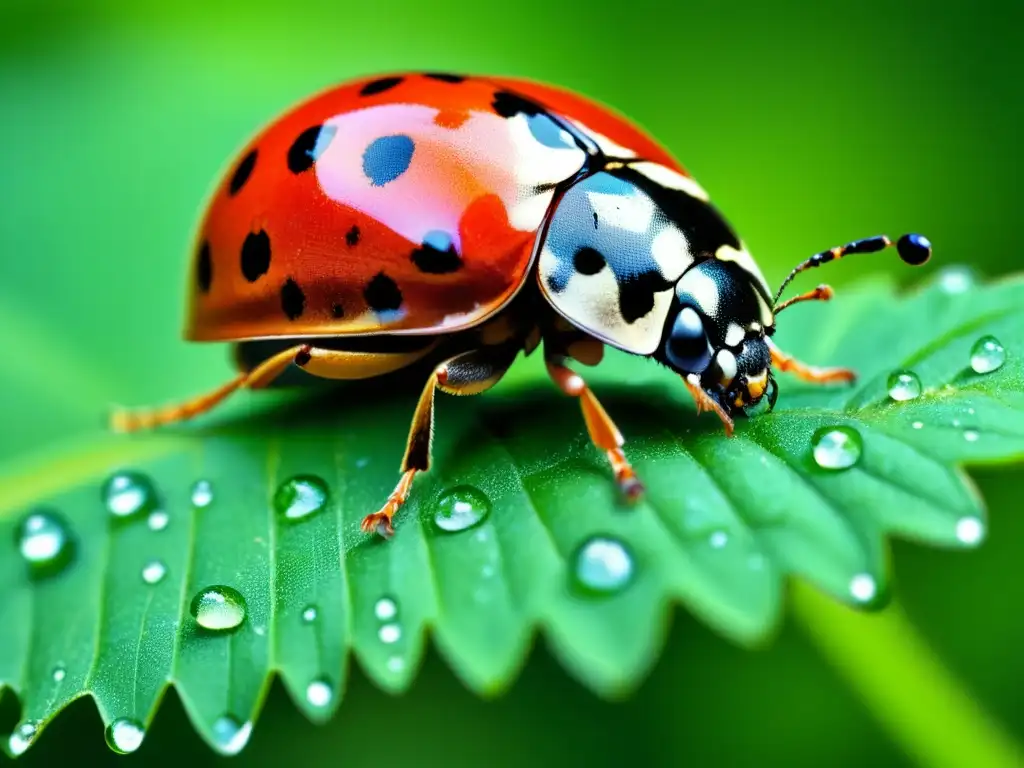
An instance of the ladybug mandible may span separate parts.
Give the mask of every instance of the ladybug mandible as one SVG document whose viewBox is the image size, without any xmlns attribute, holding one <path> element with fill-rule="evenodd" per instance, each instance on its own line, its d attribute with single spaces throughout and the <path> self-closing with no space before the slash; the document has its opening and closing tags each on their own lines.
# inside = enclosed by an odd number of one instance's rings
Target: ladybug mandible
<svg viewBox="0 0 1024 768">
<path fill-rule="evenodd" d="M 188 340 L 234 342 L 242 373 L 218 390 L 173 407 L 114 415 L 114 428 L 128 431 L 187 419 L 209 410 L 239 388 L 264 388 L 293 364 L 315 376 L 352 380 L 384 375 L 425 359 L 437 362 L 415 410 L 396 488 L 380 510 L 364 518 L 362 530 L 390 536 L 394 517 L 409 496 L 415 474 L 429 469 L 435 391 L 476 395 L 497 383 L 521 351 L 529 355 L 541 342 L 549 376 L 565 394 L 579 399 L 590 438 L 607 456 L 620 489 L 631 499 L 641 495 L 642 486 L 623 452 L 623 436 L 583 379 L 566 363 L 597 364 L 606 344 L 662 363 L 679 374 L 699 410 L 713 410 L 731 436 L 734 417 L 763 399 L 776 402 L 773 367 L 812 382 L 851 381 L 853 371 L 806 366 L 772 344 L 776 314 L 796 302 L 831 298 L 827 285 L 779 303 L 782 291 L 798 273 L 850 254 L 878 251 L 894 244 L 881 235 L 822 252 L 796 266 L 773 297 L 755 261 L 700 186 L 664 148 L 624 118 L 576 94 L 529 81 L 432 73 L 405 73 L 345 83 L 293 107 L 253 139 L 214 193 L 197 235 L 192 264 Z M 920 265 L 930 257 L 930 243 L 920 235 L 904 235 L 895 246 L 905 262 Z"/>
</svg>

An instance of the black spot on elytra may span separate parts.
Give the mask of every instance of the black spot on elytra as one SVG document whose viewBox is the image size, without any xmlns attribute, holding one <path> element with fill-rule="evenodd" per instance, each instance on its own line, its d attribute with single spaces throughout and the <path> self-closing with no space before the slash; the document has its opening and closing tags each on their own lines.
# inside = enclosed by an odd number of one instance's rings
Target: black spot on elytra
<svg viewBox="0 0 1024 768">
<path fill-rule="evenodd" d="M 343 304 L 336 302 L 331 305 L 331 313 L 334 318 L 341 318 L 345 315 Z"/>
<path fill-rule="evenodd" d="M 333 138 L 337 130 L 335 126 L 325 125 L 317 125 L 306 129 L 300 134 L 289 148 L 287 156 L 287 163 L 289 170 L 293 173 L 298 174 L 308 170 L 325 150 Z"/>
<path fill-rule="evenodd" d="M 394 311 L 400 308 L 403 299 L 402 294 L 395 281 L 384 273 L 380 272 L 369 281 L 364 290 L 364 298 L 371 310 L 378 312 Z"/>
<path fill-rule="evenodd" d="M 584 275 L 594 275 L 601 271 L 606 265 L 606 261 L 600 252 L 591 247 L 582 247 L 574 255 L 574 267 L 576 271 Z"/>
<path fill-rule="evenodd" d="M 271 247 L 269 237 L 265 231 L 261 230 L 257 232 L 248 234 L 243 243 L 241 251 L 241 270 L 244 277 L 250 282 L 255 282 L 268 271 L 271 259 Z"/>
<path fill-rule="evenodd" d="M 204 293 L 208 293 L 212 283 L 212 258 L 210 246 L 207 241 L 203 241 L 198 252 L 196 268 L 196 277 L 199 290 Z"/>
<path fill-rule="evenodd" d="M 425 73 L 425 77 L 442 82 L 455 84 L 463 82 L 466 78 L 464 76 L 447 73 Z"/>
<path fill-rule="evenodd" d="M 294 360 L 295 364 L 300 367 L 306 366 L 311 360 L 311 352 L 309 346 L 303 346 L 296 354 Z"/>
<path fill-rule="evenodd" d="M 403 77 L 387 77 L 375 80 L 368 83 L 361 88 L 360 95 L 367 96 L 382 93 L 398 85 L 403 81 Z"/>
<path fill-rule="evenodd" d="M 282 310 L 290 320 L 294 320 L 300 317 L 303 313 L 305 308 L 306 298 L 304 293 L 301 288 L 293 279 L 289 278 L 282 287 L 280 294 Z"/>
<path fill-rule="evenodd" d="M 446 233 L 438 231 L 432 231 L 427 234 L 421 247 L 414 250 L 411 255 L 411 259 L 417 268 L 422 272 L 430 274 L 448 274 L 456 271 L 462 267 L 462 260 L 451 237 Z"/>
<path fill-rule="evenodd" d="M 647 315 L 654 308 L 654 294 L 667 289 L 673 285 L 658 272 L 654 271 L 642 273 L 620 284 L 619 289 L 619 301 L 620 311 L 624 320 L 630 324 Z"/>
<path fill-rule="evenodd" d="M 240 162 L 236 168 L 231 178 L 228 191 L 231 196 L 236 195 L 242 188 L 249 178 L 255 166 L 257 158 L 257 150 L 253 148 Z"/>
<path fill-rule="evenodd" d="M 346 244 L 351 247 L 353 247 L 359 243 L 361 233 L 358 226 L 353 225 L 349 231 L 345 235 Z"/>
<path fill-rule="evenodd" d="M 497 114 L 506 118 L 510 118 L 520 113 L 528 115 L 536 115 L 545 112 L 544 108 L 536 102 L 514 93 L 506 91 L 497 91 L 494 96 L 492 107 Z"/>
</svg>

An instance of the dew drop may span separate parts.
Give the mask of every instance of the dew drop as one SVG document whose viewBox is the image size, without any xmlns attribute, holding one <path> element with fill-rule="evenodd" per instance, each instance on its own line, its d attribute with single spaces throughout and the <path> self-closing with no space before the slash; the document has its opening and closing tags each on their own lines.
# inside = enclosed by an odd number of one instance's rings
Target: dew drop
<svg viewBox="0 0 1024 768">
<path fill-rule="evenodd" d="M 24 721 L 16 726 L 14 730 L 9 737 L 8 742 L 8 748 L 11 754 L 16 757 L 22 755 L 34 742 L 39 732 L 39 726 L 38 722 L 32 721 Z"/>
<path fill-rule="evenodd" d="M 922 391 L 922 386 L 919 377 L 913 371 L 897 371 L 890 374 L 887 384 L 889 396 L 892 400 L 900 402 L 912 400 L 920 396 Z"/>
<path fill-rule="evenodd" d="M 918 420 L 919 421 L 914 421 L 911 425 L 913 429 L 918 430 L 922 429 L 924 427 L 924 423 L 923 422 Z"/>
<path fill-rule="evenodd" d="M 155 531 L 161 531 L 165 529 L 169 522 L 169 516 L 164 510 L 155 510 L 148 515 L 147 523 L 150 530 Z"/>
<path fill-rule="evenodd" d="M 728 542 L 728 534 L 724 531 L 715 531 L 710 535 L 709 542 L 711 547 L 717 549 L 723 548 Z"/>
<path fill-rule="evenodd" d="M 63 681 L 66 677 L 67 671 L 65 667 L 58 665 L 52 671 L 52 679 L 58 683 Z"/>
<path fill-rule="evenodd" d="M 40 510 L 29 514 L 23 520 L 18 528 L 16 542 L 22 557 L 34 575 L 51 575 L 60 571 L 70 562 L 73 551 L 73 542 L 65 522 L 55 513 L 45 510 Z"/>
<path fill-rule="evenodd" d="M 405 663 L 404 659 L 398 656 L 392 656 L 387 659 L 386 665 L 389 672 L 396 673 L 403 671 L 405 667 Z"/>
<path fill-rule="evenodd" d="M 462 485 L 446 491 L 437 501 L 434 514 L 434 522 L 440 530 L 447 532 L 456 532 L 468 529 L 482 521 L 491 512 L 491 503 L 487 495 L 477 488 L 467 485 Z"/>
<path fill-rule="evenodd" d="M 401 627 L 396 623 L 388 623 L 381 626 L 378 631 L 378 636 L 381 642 L 388 644 L 392 644 L 398 641 L 401 637 Z"/>
<path fill-rule="evenodd" d="M 629 584 L 634 574 L 634 563 L 631 555 L 623 543 L 610 537 L 594 537 L 585 542 L 578 550 L 575 559 L 574 577 L 580 585 L 589 590 L 602 593 L 613 593 L 621 590 Z"/>
<path fill-rule="evenodd" d="M 303 623 L 310 624 L 316 621 L 318 617 L 318 609 L 314 606 L 310 605 L 304 609 L 301 616 Z"/>
<path fill-rule="evenodd" d="M 956 537 L 962 543 L 968 545 L 975 545 L 980 543 L 984 537 L 985 533 L 985 528 L 983 522 L 977 517 L 970 516 L 962 518 L 956 523 Z"/>
<path fill-rule="evenodd" d="M 140 723 L 128 718 L 119 718 L 110 723 L 105 730 L 105 736 L 108 746 L 114 751 L 120 754 L 128 754 L 136 751 L 141 745 L 146 734 Z"/>
<path fill-rule="evenodd" d="M 814 461 L 819 466 L 826 469 L 838 470 L 850 468 L 859 461 L 862 453 L 862 440 L 860 434 L 849 426 L 821 427 L 814 434 L 811 442 Z"/>
<path fill-rule="evenodd" d="M 318 477 L 310 475 L 298 475 L 283 482 L 275 492 L 273 503 L 276 511 L 283 518 L 293 521 L 306 518 L 319 512 L 327 506 L 328 498 L 328 489 L 326 483 Z"/>
<path fill-rule="evenodd" d="M 382 597 L 374 604 L 374 615 L 381 621 L 388 621 L 394 618 L 397 614 L 397 604 L 393 599 L 386 597 Z"/>
<path fill-rule="evenodd" d="M 235 718 L 229 715 L 224 715 L 214 722 L 211 729 L 211 734 L 218 751 L 225 755 L 236 755 L 247 745 L 252 731 L 252 722 L 241 723 Z"/>
<path fill-rule="evenodd" d="M 200 626 L 211 631 L 229 631 L 237 629 L 246 617 L 246 605 L 243 596 L 236 590 L 228 586 L 216 585 L 205 588 L 197 593 L 191 602 L 190 609 L 192 615 Z"/>
<path fill-rule="evenodd" d="M 212 483 L 208 480 L 202 479 L 195 482 L 192 487 L 190 496 L 192 505 L 197 508 L 207 508 L 213 501 L 214 497 Z"/>
<path fill-rule="evenodd" d="M 974 283 L 974 276 L 970 269 L 963 266 L 954 265 L 945 268 L 940 272 L 938 280 L 940 288 L 947 294 L 958 294 L 963 293 L 970 289 Z"/>
<path fill-rule="evenodd" d="M 874 599 L 877 593 L 877 584 L 874 578 L 870 575 L 866 573 L 859 573 L 852 578 L 849 585 L 849 590 L 852 597 L 857 601 L 863 603 L 867 603 Z"/>
<path fill-rule="evenodd" d="M 166 575 L 167 570 L 165 564 L 159 560 L 152 560 L 143 567 L 142 572 L 142 579 L 146 584 L 153 585 L 160 583 Z"/>
<path fill-rule="evenodd" d="M 133 472 L 126 472 L 113 475 L 105 483 L 102 490 L 102 497 L 109 512 L 118 518 L 130 517 L 145 510 L 151 509 L 156 504 L 156 492 L 150 480 L 142 474 Z"/>
<path fill-rule="evenodd" d="M 963 431 L 963 437 L 966 442 L 972 443 L 977 442 L 980 438 L 980 432 L 975 429 L 968 428 Z"/>
<path fill-rule="evenodd" d="M 333 699 L 333 690 L 330 684 L 326 681 L 322 679 L 318 679 L 309 683 L 306 690 L 306 698 L 309 704 L 315 707 L 321 708 L 329 706 Z"/>
<path fill-rule="evenodd" d="M 1005 361 L 1006 355 L 1004 347 L 995 337 L 988 335 L 978 340 L 971 349 L 970 360 L 971 367 L 977 374 L 985 374 L 993 372 L 1001 368 Z"/>
</svg>

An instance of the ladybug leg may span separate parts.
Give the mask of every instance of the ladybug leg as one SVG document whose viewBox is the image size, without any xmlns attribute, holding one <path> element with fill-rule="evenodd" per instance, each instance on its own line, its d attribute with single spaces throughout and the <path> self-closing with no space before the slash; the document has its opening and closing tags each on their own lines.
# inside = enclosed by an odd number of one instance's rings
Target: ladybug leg
<svg viewBox="0 0 1024 768">
<path fill-rule="evenodd" d="M 710 411 L 715 413 L 723 423 L 727 437 L 732 437 L 734 430 L 734 421 L 720 404 L 705 391 L 701 385 L 699 376 L 695 374 L 690 374 L 682 379 L 695 402 L 698 415 L 705 411 Z"/>
<path fill-rule="evenodd" d="M 547 370 L 552 380 L 564 394 L 579 399 L 585 423 L 592 442 L 605 452 L 612 467 L 617 484 L 628 500 L 636 500 L 643 494 L 644 488 L 622 450 L 625 441 L 620 431 L 586 383 L 577 373 L 565 365 L 565 358 L 560 355 L 551 355 L 546 360 Z"/>
<path fill-rule="evenodd" d="M 375 532 L 387 538 L 394 534 L 392 519 L 408 499 L 416 473 L 426 471 L 430 468 L 433 427 L 434 395 L 437 389 L 455 395 L 473 395 L 486 391 L 499 381 L 511 365 L 522 346 L 521 342 L 502 344 L 462 353 L 443 362 L 435 368 L 421 394 L 414 413 L 401 467 L 401 478 L 381 509 L 365 517 L 361 524 L 362 531 L 369 533 Z"/>
<path fill-rule="evenodd" d="M 121 410 L 115 411 L 111 418 L 111 429 L 120 432 L 131 432 L 187 420 L 211 410 L 240 388 L 258 388 L 267 386 L 287 369 L 292 363 L 310 355 L 309 345 L 298 345 L 282 351 L 266 360 L 250 371 L 239 374 L 232 380 L 211 392 L 199 396 L 182 403 L 166 407 L 132 412 Z"/>
<path fill-rule="evenodd" d="M 790 372 L 802 380 L 815 383 L 852 382 L 857 378 L 855 372 L 849 369 L 841 368 L 826 368 L 811 366 L 800 361 L 780 350 L 771 340 L 766 338 L 770 351 L 772 365 L 779 370 Z"/>
<path fill-rule="evenodd" d="M 315 376 L 330 379 L 352 380 L 369 378 L 398 370 L 423 357 L 435 347 L 436 342 L 413 352 L 384 354 L 320 348 L 307 345 L 296 345 L 274 355 L 215 390 L 177 405 L 145 411 L 135 412 L 117 411 L 112 418 L 112 427 L 117 431 L 127 432 L 169 424 L 189 419 L 211 410 L 233 393 L 241 388 L 256 389 L 267 387 L 293 364 Z"/>
</svg>

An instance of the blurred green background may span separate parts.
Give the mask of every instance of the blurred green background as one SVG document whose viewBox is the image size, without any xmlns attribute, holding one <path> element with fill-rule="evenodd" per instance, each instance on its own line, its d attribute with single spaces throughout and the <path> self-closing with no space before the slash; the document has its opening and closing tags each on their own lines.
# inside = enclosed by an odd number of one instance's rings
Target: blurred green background
<svg viewBox="0 0 1024 768">
<path fill-rule="evenodd" d="M 927 233 L 937 248 L 931 269 L 962 262 L 991 277 L 1021 269 L 1016 233 L 1024 124 L 1024 5 L 1017 1 L 972 3 L 618 2 L 306 2 L 172 3 L 0 0 L 0 339 L 11 362 L 0 367 L 0 462 L 95 426 L 107 404 L 131 396 L 161 402 L 221 381 L 229 369 L 223 347 L 180 347 L 186 252 L 199 207 L 218 174 L 249 135 L 283 108 L 320 88 L 355 75 L 407 68 L 507 74 L 553 81 L 613 105 L 650 129 L 696 175 L 745 238 L 773 284 L 801 257 L 852 238 L 912 230 Z M 630 701 L 602 703 L 566 676 L 539 646 L 518 684 L 500 700 L 484 703 L 465 692 L 436 657 L 408 695 L 390 699 L 355 673 L 338 717 L 326 728 L 306 724 L 276 687 L 241 765 L 573 765 L 906 765 L 909 760 L 791 621 L 763 651 L 741 652 L 680 612 L 661 663 Z M 976 554 L 955 554 L 894 545 L 894 588 L 911 619 L 957 677 L 1008 730 L 1024 741 L 1024 581 L 1017 570 L 1024 550 L 1019 468 L 973 472 L 992 512 L 990 539 Z M 92 704 L 80 702 L 50 727 L 22 764 L 112 763 Z M 138 755 L 116 760 L 149 765 L 219 763 L 193 733 L 172 693 Z M 845 261 L 828 276 L 840 288 L 860 275 L 889 269 L 902 284 L 922 277 L 890 257 Z M 23 405 L 42 393 L 49 406 L 41 412 Z M 922 715 L 944 703 L 921 700 Z"/>
</svg>

